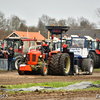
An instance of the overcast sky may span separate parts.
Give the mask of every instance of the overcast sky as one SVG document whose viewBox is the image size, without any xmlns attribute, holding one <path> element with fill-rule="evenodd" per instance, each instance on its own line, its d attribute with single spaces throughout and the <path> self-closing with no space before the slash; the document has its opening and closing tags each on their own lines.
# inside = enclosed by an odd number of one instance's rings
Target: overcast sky
<svg viewBox="0 0 100 100">
<path fill-rule="evenodd" d="M 78 17 L 82 17 L 82 16 L 89 20 L 90 22 L 94 22 L 97 23 L 97 19 L 95 17 L 95 12 L 97 8 L 100 8 L 100 0 L 0 0 L 0 11 L 2 11 L 5 15 L 6 18 L 10 17 L 12 14 L 16 15 L 21 19 L 26 20 L 28 26 L 34 25 L 35 26 L 37 25 L 38 21 L 38 19 L 43 15 L 41 14 L 45 14 L 49 16 L 50 17 L 58 19 L 56 20 L 63 19 L 67 19 L 68 17 L 72 17 L 77 19 Z"/>
</svg>

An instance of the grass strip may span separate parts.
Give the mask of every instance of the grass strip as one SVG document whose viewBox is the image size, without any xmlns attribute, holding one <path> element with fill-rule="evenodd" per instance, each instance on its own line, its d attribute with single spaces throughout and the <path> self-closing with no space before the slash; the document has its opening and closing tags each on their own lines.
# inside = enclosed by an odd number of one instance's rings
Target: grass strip
<svg viewBox="0 0 100 100">
<path fill-rule="evenodd" d="M 25 84 L 27 83 L 22 84 L 12 85 L 2 85 L 8 88 L 7 89 L 21 88 L 28 88 L 34 86 L 38 86 L 51 87 L 55 87 L 55 88 L 68 86 L 69 85 L 81 82 L 81 81 L 78 82 L 74 81 L 72 82 L 52 82 L 38 83 L 31 83 Z"/>
<path fill-rule="evenodd" d="M 59 87 L 63 87 L 77 83 L 83 82 L 81 81 L 77 81 L 79 82 L 74 81 L 72 82 L 52 82 L 38 83 L 31 83 L 25 84 L 27 83 L 22 84 L 10 85 L 6 85 L 0 86 L 0 87 L 4 87 L 3 86 L 7 88 L 8 89 L 21 88 L 28 88 L 34 86 L 38 86 L 51 87 L 58 88 Z M 92 82 L 94 84 L 100 84 L 100 80 L 96 81 L 92 81 L 90 80 L 87 82 Z"/>
<path fill-rule="evenodd" d="M 100 68 L 96 69 L 94 69 L 94 73 L 100 73 Z"/>
</svg>

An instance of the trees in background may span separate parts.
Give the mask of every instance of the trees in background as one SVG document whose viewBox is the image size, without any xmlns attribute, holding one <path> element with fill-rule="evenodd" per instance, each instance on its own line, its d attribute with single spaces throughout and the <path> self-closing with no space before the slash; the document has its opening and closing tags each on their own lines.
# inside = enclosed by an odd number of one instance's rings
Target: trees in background
<svg viewBox="0 0 100 100">
<path fill-rule="evenodd" d="M 37 28 L 41 33 L 41 34 L 47 38 L 47 34 L 48 36 L 47 31 L 47 30 L 43 27 L 47 25 L 50 26 L 54 24 L 57 25 L 57 22 L 55 18 L 52 18 L 46 15 L 42 15 L 39 19 L 38 23 Z"/>
<path fill-rule="evenodd" d="M 83 17 L 78 18 L 76 19 L 72 17 L 68 17 L 67 19 L 63 19 L 57 20 L 55 18 L 51 18 L 51 17 L 47 15 L 43 15 L 39 18 L 38 23 L 38 25 L 36 26 L 27 26 L 26 24 L 26 20 L 23 20 L 19 18 L 19 17 L 15 15 L 11 15 L 9 18 L 5 18 L 5 14 L 2 12 L 0 12 L 0 35 L 2 39 L 7 36 L 12 32 L 15 31 L 27 31 L 28 28 L 28 31 L 34 32 L 36 31 L 40 31 L 42 35 L 46 37 L 47 39 L 47 30 L 43 27 L 47 25 L 52 26 L 54 23 L 54 25 L 58 25 L 65 26 L 65 25 L 70 26 L 70 28 L 71 30 L 76 29 L 93 29 L 97 28 L 96 24 L 94 23 L 92 23 L 87 19 Z M 100 19 L 100 8 L 98 8 L 96 12 L 97 15 Z"/>
<path fill-rule="evenodd" d="M 65 21 L 67 21 L 67 25 L 70 26 L 70 29 L 77 29 L 78 28 L 78 24 L 76 19 L 72 17 L 67 17 L 69 18 Z"/>
<path fill-rule="evenodd" d="M 14 15 L 11 15 L 11 17 L 7 19 L 7 24 L 6 29 L 7 27 L 7 32 L 11 33 L 13 31 L 26 31 L 27 30 L 26 21 L 25 20 L 21 20 L 18 16 Z"/>
<path fill-rule="evenodd" d="M 97 8 L 95 14 L 98 19 L 98 23 L 100 26 L 100 8 Z"/>
<path fill-rule="evenodd" d="M 89 20 L 83 17 L 81 17 L 78 19 L 79 25 L 79 29 L 93 29 L 97 28 L 96 24 L 94 23 L 89 22 Z"/>
<path fill-rule="evenodd" d="M 6 31 L 4 29 L 0 29 L 0 40 L 4 39 L 7 35 Z"/>
<path fill-rule="evenodd" d="M 58 25 L 65 26 L 65 25 L 70 26 L 70 28 L 71 30 L 76 29 L 95 29 L 97 27 L 95 23 L 92 23 L 87 19 L 83 17 L 78 18 L 76 19 L 72 17 L 68 17 L 67 19 L 61 19 L 57 21 L 55 18 L 52 18 L 46 15 L 42 15 L 39 19 L 38 26 L 37 25 L 38 30 L 40 30 L 42 35 L 44 35 L 47 39 L 47 33 L 46 29 L 42 28 L 47 25 L 50 26 L 48 25 L 52 26 L 54 23 L 54 25 Z"/>
<path fill-rule="evenodd" d="M 3 12 L 0 12 L 0 39 L 3 39 L 6 35 L 6 20 L 5 16 Z"/>
<path fill-rule="evenodd" d="M 38 31 L 36 27 L 34 26 L 28 26 L 26 25 L 26 21 L 21 19 L 17 16 L 16 15 L 12 15 L 8 18 L 6 20 L 4 13 L 2 12 L 0 12 L 0 39 L 3 39 L 7 36 L 14 31 L 27 31 L 28 28 L 28 31 Z"/>
</svg>

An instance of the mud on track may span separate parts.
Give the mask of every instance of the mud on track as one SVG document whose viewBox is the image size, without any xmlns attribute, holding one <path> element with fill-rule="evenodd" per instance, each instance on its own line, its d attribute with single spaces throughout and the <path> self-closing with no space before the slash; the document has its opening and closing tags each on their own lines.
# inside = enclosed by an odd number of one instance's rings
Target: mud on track
<svg viewBox="0 0 100 100">
<path fill-rule="evenodd" d="M 96 99 L 96 95 L 99 94 L 100 94 L 100 91 L 95 90 L 93 91 L 54 91 L 50 92 L 46 91 L 42 92 L 43 91 L 36 91 L 32 92 L 34 91 L 28 93 L 24 93 L 20 92 L 22 93 L 17 93 L 17 92 L 14 94 L 8 94 L 4 92 L 3 93 L 3 94 L 7 94 L 8 96 L 8 98 L 3 99 L 6 100 L 98 100 L 100 99 Z M 3 100 L 2 98 L 1 100 Z"/>
<path fill-rule="evenodd" d="M 47 75 L 49 76 L 33 75 L 24 75 L 22 76 L 18 75 L 17 71 L 11 72 L 4 72 L 0 71 L 0 85 L 9 85 L 7 84 L 11 85 L 15 84 L 32 83 L 37 83 L 44 82 L 61 81 L 65 82 L 72 81 L 88 81 L 90 80 L 95 81 L 100 80 L 100 73 L 93 73 L 93 75 L 84 75 L 68 76 L 55 76 Z M 5 99 L 8 100 L 99 100 L 95 98 L 98 93 L 100 96 L 100 90 L 89 91 L 85 91 L 85 90 L 83 91 L 76 91 L 78 92 L 72 91 L 55 91 L 51 92 L 45 91 L 44 92 L 38 91 L 26 93 L 17 93 L 16 91 L 16 94 L 8 94 L 8 98 Z M 7 94 L 6 92 L 2 92 L 2 94 Z M 2 100 L 1 97 L 0 100 Z"/>
<path fill-rule="evenodd" d="M 37 75 L 20 75 L 16 72 L 18 71 L 11 72 L 11 71 L 7 72 L 0 72 L 0 85 L 11 85 L 16 84 L 31 83 L 40 83 L 45 82 L 60 81 L 66 82 L 71 81 L 89 81 L 90 80 L 95 81 L 100 80 L 100 73 L 93 73 L 93 75 L 78 75 L 72 76 L 74 75 L 70 76 L 55 76 L 49 75 L 45 76 Z"/>
</svg>

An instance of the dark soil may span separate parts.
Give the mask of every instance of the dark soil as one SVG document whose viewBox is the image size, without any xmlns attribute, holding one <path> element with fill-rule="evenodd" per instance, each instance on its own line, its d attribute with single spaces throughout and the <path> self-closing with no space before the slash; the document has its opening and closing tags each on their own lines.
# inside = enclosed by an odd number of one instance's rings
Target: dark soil
<svg viewBox="0 0 100 100">
<path fill-rule="evenodd" d="M 93 73 L 93 75 L 84 75 L 68 76 L 55 76 L 47 75 L 49 76 L 33 75 L 21 75 L 23 76 L 18 75 L 17 71 L 12 72 L 10 71 L 8 72 L 0 71 L 0 85 L 11 85 L 15 84 L 32 83 L 37 83 L 35 82 L 40 83 L 44 82 L 61 81 L 65 82 L 72 81 L 88 81 L 90 80 L 95 81 L 100 80 L 100 73 Z M 23 92 L 19 93 L 16 92 L 16 94 L 9 94 L 5 92 L 0 91 L 3 93 L 1 94 L 8 94 L 8 98 L 4 98 L 4 100 L 6 99 L 7 100 L 97 100 L 96 97 L 97 93 L 98 94 L 100 95 L 100 90 L 89 91 L 83 90 L 85 91 L 76 91 L 78 92 L 74 91 L 75 92 L 71 91 L 63 91 L 65 92 L 57 91 L 50 92 L 46 91 L 44 92 L 38 91 L 34 92 L 24 93 Z M 0 99 L 2 99 L 1 96 Z"/>
</svg>

